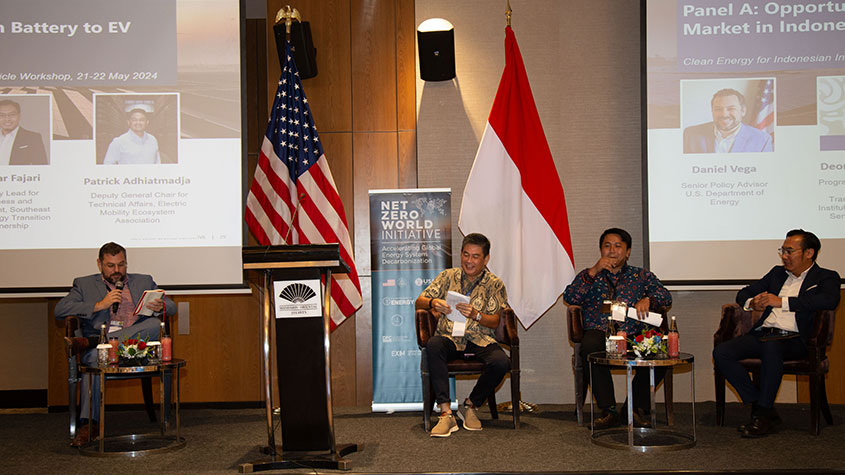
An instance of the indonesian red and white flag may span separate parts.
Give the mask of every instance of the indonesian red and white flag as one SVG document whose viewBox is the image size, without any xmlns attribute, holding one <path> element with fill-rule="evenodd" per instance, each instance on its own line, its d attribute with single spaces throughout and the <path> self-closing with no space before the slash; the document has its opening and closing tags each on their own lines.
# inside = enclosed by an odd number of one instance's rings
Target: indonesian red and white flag
<svg viewBox="0 0 845 475">
<path fill-rule="evenodd" d="M 351 269 L 348 274 L 332 274 L 331 299 L 331 330 L 362 306 L 362 297 L 344 209 L 331 174 L 290 49 L 289 41 L 286 46 L 286 54 L 269 123 L 264 137 L 258 162 L 247 199 L 245 219 L 251 232 L 261 245 L 338 243 L 341 256 Z"/>
<path fill-rule="evenodd" d="M 491 257 L 488 266 L 506 285 L 509 303 L 524 326 L 529 327 L 552 306 L 575 275 L 571 241 L 563 189 L 540 121 L 519 49 L 512 29 L 507 26 L 505 42 L 506 64 L 479 148 L 464 191 L 458 225 L 464 234 L 480 232 L 491 240 Z"/>
</svg>

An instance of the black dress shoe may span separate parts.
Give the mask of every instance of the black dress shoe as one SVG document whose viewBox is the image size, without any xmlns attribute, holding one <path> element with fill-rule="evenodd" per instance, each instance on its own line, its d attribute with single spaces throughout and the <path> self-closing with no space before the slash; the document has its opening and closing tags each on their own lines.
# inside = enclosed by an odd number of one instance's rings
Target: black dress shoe
<svg viewBox="0 0 845 475">
<path fill-rule="evenodd" d="M 782 419 L 776 411 L 776 410 L 772 409 L 770 413 L 764 417 L 773 425 L 779 425 L 782 423 Z M 745 431 L 746 427 L 750 425 L 750 421 L 749 423 L 743 424 L 737 427 L 737 431 L 741 433 Z"/>
<path fill-rule="evenodd" d="M 763 437 L 773 432 L 774 432 L 774 426 L 768 417 L 754 416 L 749 424 L 745 425 L 741 435 L 744 438 L 756 438 Z"/>
<path fill-rule="evenodd" d="M 619 415 L 615 412 L 606 412 L 600 417 L 594 420 L 593 425 L 593 430 L 603 430 L 615 427 L 619 424 Z"/>
</svg>

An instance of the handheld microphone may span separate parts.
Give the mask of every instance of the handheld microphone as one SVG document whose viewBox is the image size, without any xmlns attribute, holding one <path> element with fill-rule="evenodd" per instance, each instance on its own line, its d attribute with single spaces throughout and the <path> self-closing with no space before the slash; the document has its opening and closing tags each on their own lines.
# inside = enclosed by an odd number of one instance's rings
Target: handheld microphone
<svg viewBox="0 0 845 475">
<path fill-rule="evenodd" d="M 124 283 L 121 279 L 119 281 L 115 283 L 115 289 L 120 290 L 124 289 Z M 112 312 L 115 313 L 117 312 L 120 304 L 120 302 L 116 302 L 112 304 Z"/>
</svg>

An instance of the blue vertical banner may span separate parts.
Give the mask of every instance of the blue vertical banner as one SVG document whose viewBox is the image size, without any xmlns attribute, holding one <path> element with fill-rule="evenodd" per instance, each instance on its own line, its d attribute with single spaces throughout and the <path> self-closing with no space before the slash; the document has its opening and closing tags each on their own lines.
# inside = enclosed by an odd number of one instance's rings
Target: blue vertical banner
<svg viewBox="0 0 845 475">
<path fill-rule="evenodd" d="M 417 344 L 414 317 L 415 313 L 414 304 L 417 297 L 441 271 L 451 266 L 452 259 L 451 238 L 451 189 L 409 189 L 405 190 L 373 190 L 369 191 L 371 253 L 373 354 L 373 411 L 421 410 L 422 394 L 420 372 L 420 351 Z"/>
</svg>

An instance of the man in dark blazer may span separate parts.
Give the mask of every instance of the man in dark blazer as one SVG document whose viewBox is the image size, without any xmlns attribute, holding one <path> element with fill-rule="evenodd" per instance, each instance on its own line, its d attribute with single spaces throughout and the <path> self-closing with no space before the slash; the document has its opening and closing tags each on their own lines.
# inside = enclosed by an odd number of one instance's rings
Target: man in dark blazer
<svg viewBox="0 0 845 475">
<path fill-rule="evenodd" d="M 743 402 L 752 405 L 751 421 L 739 427 L 743 437 L 761 437 L 769 434 L 780 420 L 774 409 L 774 403 L 783 374 L 783 361 L 804 358 L 807 354 L 807 343 L 816 311 L 836 309 L 840 299 L 840 277 L 837 272 L 822 268 L 815 263 L 821 247 L 819 239 L 812 232 L 796 229 L 789 232 L 779 252 L 783 265 L 772 268 L 763 278 L 739 291 L 735 300 L 746 310 L 763 311 L 762 315 L 748 334 L 726 341 L 713 350 L 714 363 L 739 394 Z M 747 371 L 738 361 L 748 358 L 759 358 L 761 362 L 759 389 L 753 383 Z"/>
<path fill-rule="evenodd" d="M 121 341 L 130 338 L 139 338 L 147 340 L 158 340 L 162 313 L 175 314 L 177 308 L 175 302 L 168 298 L 151 300 L 146 307 L 154 313 L 150 316 L 135 315 L 134 311 L 144 291 L 157 289 L 157 285 L 149 274 L 127 274 L 126 249 L 111 241 L 100 248 L 97 264 L 100 273 L 76 278 L 68 295 L 61 299 L 55 307 L 55 318 L 60 319 L 76 315 L 81 321 L 81 336 L 66 340 L 72 355 L 83 353 L 82 360 L 86 366 L 97 365 L 95 347 L 102 325 L 106 325 L 109 338 L 116 338 Z M 82 394 L 86 395 L 90 384 L 94 396 L 91 419 L 99 420 L 99 380 L 95 378 L 82 378 Z M 82 424 L 72 445 L 79 446 L 86 442 L 89 437 L 88 424 Z M 87 418 L 89 411 L 89 398 L 82 397 L 81 416 Z M 169 395 L 169 380 L 165 380 L 166 399 Z"/>
<path fill-rule="evenodd" d="M 0 164 L 17 165 L 45 165 L 49 164 L 41 135 L 36 132 L 27 130 L 19 126 L 21 112 L 19 103 L 9 100 L 1 100 L 0 105 L 0 144 L 7 139 L 12 139 L 11 147 L 7 148 L 0 145 Z M 8 150 L 8 159 L 6 154 Z"/>
</svg>

